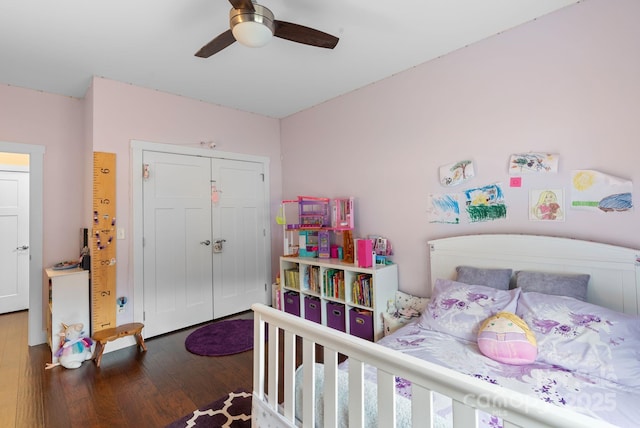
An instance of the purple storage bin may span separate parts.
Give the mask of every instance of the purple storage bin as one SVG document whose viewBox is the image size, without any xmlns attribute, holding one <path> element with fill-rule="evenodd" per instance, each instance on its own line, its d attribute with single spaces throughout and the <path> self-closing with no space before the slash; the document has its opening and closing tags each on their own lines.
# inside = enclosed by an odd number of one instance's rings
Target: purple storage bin
<svg viewBox="0 0 640 428">
<path fill-rule="evenodd" d="M 319 298 L 312 296 L 304 296 L 304 313 L 305 319 L 316 322 L 317 323 L 321 323 L 321 303 Z"/>
<path fill-rule="evenodd" d="M 370 311 L 359 310 L 353 307 L 350 311 L 350 334 L 373 342 L 374 335 L 373 334 L 373 319 L 372 312 Z"/>
<path fill-rule="evenodd" d="M 346 332 L 345 306 L 346 305 L 330 301 L 326 303 L 326 307 L 327 319 L 326 324 L 327 326 L 343 332 Z"/>
<path fill-rule="evenodd" d="M 300 316 L 300 297 L 299 293 L 291 291 L 286 291 L 284 294 L 284 306 L 285 312 L 298 316 Z"/>
</svg>

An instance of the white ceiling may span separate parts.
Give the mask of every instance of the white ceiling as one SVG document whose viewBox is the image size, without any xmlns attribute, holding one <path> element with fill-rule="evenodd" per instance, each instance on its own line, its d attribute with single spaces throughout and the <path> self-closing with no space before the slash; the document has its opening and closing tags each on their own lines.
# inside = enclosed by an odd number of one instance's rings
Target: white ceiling
<svg viewBox="0 0 640 428">
<path fill-rule="evenodd" d="M 249 48 L 236 43 L 207 59 L 193 56 L 199 48 L 227 29 L 230 4 L 224 0 L 0 0 L 0 83 L 82 98 L 94 75 L 276 118 L 282 118 L 410 68 L 578 1 L 574 0 L 407 0 L 400 2 L 389 0 L 263 0 L 259 3 L 268 7 L 277 19 L 315 28 L 341 38 L 335 50 L 313 47 L 275 38 L 264 48 Z"/>
</svg>

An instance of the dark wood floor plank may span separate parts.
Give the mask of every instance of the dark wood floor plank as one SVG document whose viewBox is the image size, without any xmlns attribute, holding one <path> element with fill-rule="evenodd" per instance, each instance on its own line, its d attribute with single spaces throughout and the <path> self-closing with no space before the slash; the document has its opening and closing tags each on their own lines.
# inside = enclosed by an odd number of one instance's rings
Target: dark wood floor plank
<svg viewBox="0 0 640 428">
<path fill-rule="evenodd" d="M 127 426 L 127 421 L 118 406 L 117 394 L 112 387 L 112 383 L 108 377 L 99 376 L 99 369 L 92 365 L 93 371 L 92 376 L 88 381 L 91 387 L 90 391 L 97 419 L 104 426 L 106 421 L 111 421 L 112 426 Z"/>
<path fill-rule="evenodd" d="M 18 398 L 18 405 L 16 411 L 16 427 L 44 426 L 44 405 L 43 382 L 44 370 L 41 362 L 47 360 L 51 354 L 48 345 L 39 345 L 41 346 L 27 347 L 27 357 L 24 361 L 23 377 L 21 380 L 17 390 Z"/>
<path fill-rule="evenodd" d="M 68 427 L 72 428 L 151 427 L 162 427 L 238 388 L 252 389 L 253 351 L 222 357 L 209 357 L 194 355 L 186 350 L 184 343 L 188 335 L 202 325 L 145 340 L 148 352 L 139 352 L 135 346 L 104 354 L 99 368 L 91 361 L 85 361 L 79 369 L 66 369 L 59 366 L 49 370 L 44 369 L 45 363 L 50 362 L 51 352 L 47 344 L 27 347 L 27 333 L 28 311 L 10 314 L 0 315 L 0 365 L 8 377 L 4 377 L 0 387 L 0 403 L 9 403 L 12 394 L 14 404 L 0 405 L 3 427 Z M 238 318 L 251 318 L 252 313 L 241 314 Z M 14 346 L 19 335 L 22 345 Z"/>
<path fill-rule="evenodd" d="M 18 401 L 18 387 L 20 383 L 20 370 L 22 366 L 21 362 L 25 357 L 27 340 L 23 329 L 19 327 L 24 323 L 24 314 L 20 312 L 1 318 L 2 328 L 0 328 L 0 380 L 0 414 L 8 416 L 1 419 L 8 424 L 15 424 L 15 418 Z"/>
</svg>

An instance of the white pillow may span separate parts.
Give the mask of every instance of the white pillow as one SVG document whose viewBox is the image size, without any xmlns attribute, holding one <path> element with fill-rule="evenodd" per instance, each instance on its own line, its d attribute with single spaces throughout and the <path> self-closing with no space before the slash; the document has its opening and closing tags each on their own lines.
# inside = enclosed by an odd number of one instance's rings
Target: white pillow
<svg viewBox="0 0 640 428">
<path fill-rule="evenodd" d="M 521 289 L 517 288 L 513 290 L 499 290 L 494 288 L 478 285 L 470 285 L 446 279 L 436 279 L 431 301 L 419 320 L 419 326 L 429 330 L 437 331 L 477 343 L 477 336 L 480 325 L 484 320 L 502 311 L 515 313 Z"/>
<path fill-rule="evenodd" d="M 573 298 L 534 292 L 523 292 L 518 302 L 517 313 L 529 326 L 536 336 L 538 344 L 538 360 L 545 363 L 555 365 L 564 369 L 602 378 L 635 388 L 640 388 L 640 317 L 621 313 Z"/>
<path fill-rule="evenodd" d="M 420 316 L 425 309 L 430 299 L 414 296 L 400 291 L 396 291 L 396 310 L 399 315 L 406 318 L 411 318 Z"/>
<path fill-rule="evenodd" d="M 411 295 L 400 291 L 396 291 L 396 298 L 395 305 L 389 309 L 389 313 L 383 313 L 384 336 L 389 335 L 412 320 L 420 316 L 425 309 L 430 300 L 429 298 L 424 298 Z"/>
<path fill-rule="evenodd" d="M 396 315 L 397 314 L 384 313 L 383 311 L 382 315 L 383 319 L 384 331 L 383 330 L 384 336 L 386 336 L 392 333 L 412 320 L 412 318 L 408 318 Z"/>
</svg>

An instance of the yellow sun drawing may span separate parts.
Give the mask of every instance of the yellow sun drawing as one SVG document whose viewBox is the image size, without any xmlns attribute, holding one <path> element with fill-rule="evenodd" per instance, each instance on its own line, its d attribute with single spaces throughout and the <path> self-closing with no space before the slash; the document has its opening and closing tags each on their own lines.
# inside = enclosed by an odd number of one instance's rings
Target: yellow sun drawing
<svg viewBox="0 0 640 428">
<path fill-rule="evenodd" d="M 584 191 L 588 189 L 594 185 L 595 181 L 595 174 L 591 171 L 580 171 L 574 175 L 573 180 L 573 184 L 574 188 L 580 191 Z"/>
</svg>

